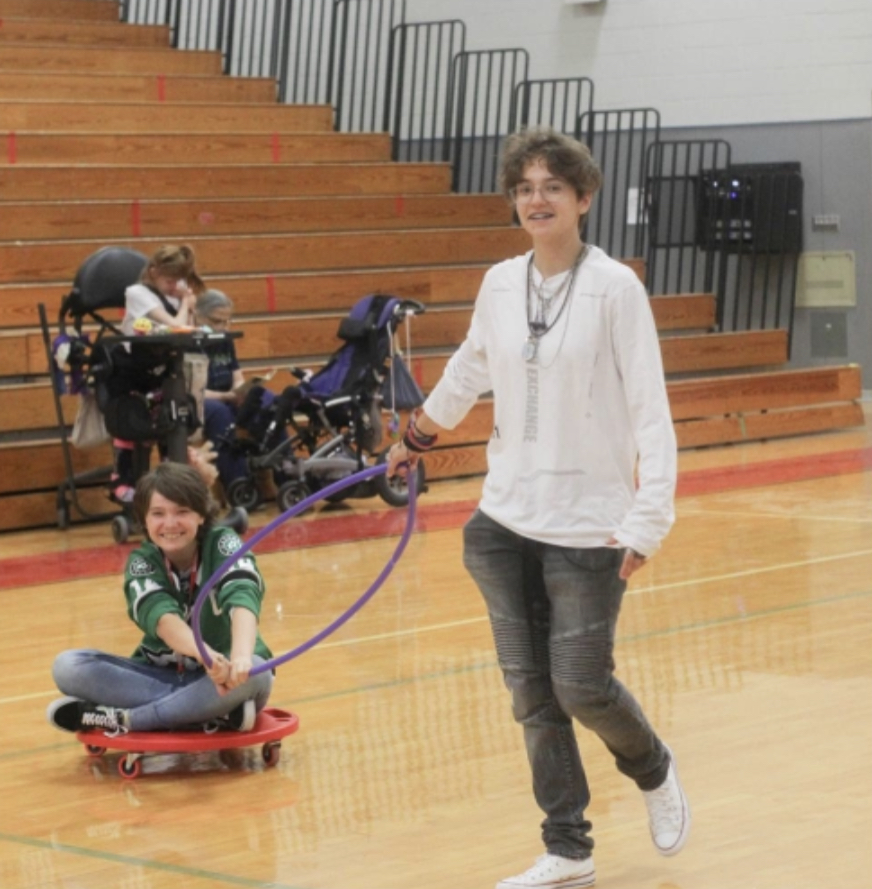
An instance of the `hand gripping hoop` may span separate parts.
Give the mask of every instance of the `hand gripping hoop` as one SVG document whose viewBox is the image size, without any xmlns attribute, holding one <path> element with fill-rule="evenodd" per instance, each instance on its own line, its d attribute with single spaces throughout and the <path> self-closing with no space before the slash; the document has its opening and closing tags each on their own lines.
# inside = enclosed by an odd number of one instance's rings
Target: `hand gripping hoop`
<svg viewBox="0 0 872 889">
<path fill-rule="evenodd" d="M 200 615 L 206 599 L 223 574 L 241 557 L 250 551 L 254 546 L 288 520 L 303 512 L 319 500 L 385 472 L 388 468 L 385 463 L 361 471 L 331 484 L 309 496 L 290 508 L 260 530 L 217 569 L 201 588 L 192 611 L 191 623 L 196 645 L 205 665 L 210 668 L 212 661 L 207 652 L 200 628 Z M 343 613 L 313 637 L 285 654 L 271 659 L 252 668 L 249 675 L 255 675 L 275 668 L 301 655 L 322 641 L 354 616 L 372 597 L 384 583 L 402 554 L 410 538 L 415 522 L 416 510 L 415 471 L 407 473 L 407 482 L 409 498 L 406 525 L 393 554 L 370 587 Z"/>
</svg>

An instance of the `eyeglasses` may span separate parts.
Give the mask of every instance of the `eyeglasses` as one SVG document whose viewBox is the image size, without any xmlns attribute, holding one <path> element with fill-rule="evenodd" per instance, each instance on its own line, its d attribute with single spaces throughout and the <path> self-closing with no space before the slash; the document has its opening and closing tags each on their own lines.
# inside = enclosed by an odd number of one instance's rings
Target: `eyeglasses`
<svg viewBox="0 0 872 889">
<path fill-rule="evenodd" d="M 515 203 L 524 203 L 532 200 L 538 190 L 544 200 L 548 202 L 555 202 L 567 199 L 575 190 L 567 183 L 560 180 L 549 180 L 538 187 L 528 182 L 523 182 L 508 191 L 510 196 Z"/>
<path fill-rule="evenodd" d="M 231 324 L 231 318 L 221 318 L 206 316 L 206 320 L 212 329 L 223 327 L 229 327 Z"/>
</svg>

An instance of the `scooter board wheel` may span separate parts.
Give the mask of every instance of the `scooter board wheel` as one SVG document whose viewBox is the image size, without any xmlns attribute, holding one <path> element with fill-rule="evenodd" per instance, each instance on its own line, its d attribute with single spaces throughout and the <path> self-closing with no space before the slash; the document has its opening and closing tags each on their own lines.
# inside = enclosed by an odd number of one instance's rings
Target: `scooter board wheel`
<svg viewBox="0 0 872 889">
<path fill-rule="evenodd" d="M 177 731 L 131 732 L 115 736 L 108 735 L 97 729 L 90 729 L 76 733 L 77 740 L 83 744 L 90 756 L 98 755 L 96 750 L 118 750 L 133 754 L 186 753 L 196 753 L 260 745 L 271 748 L 283 738 L 296 732 L 299 727 L 299 717 L 288 711 L 268 707 L 260 712 L 252 729 L 244 732 L 225 730 L 208 733 L 201 731 Z M 138 777 L 139 769 L 131 769 L 131 774 L 121 771 L 124 777 Z M 273 764 L 279 757 L 272 758 L 263 757 L 268 765 Z"/>
</svg>

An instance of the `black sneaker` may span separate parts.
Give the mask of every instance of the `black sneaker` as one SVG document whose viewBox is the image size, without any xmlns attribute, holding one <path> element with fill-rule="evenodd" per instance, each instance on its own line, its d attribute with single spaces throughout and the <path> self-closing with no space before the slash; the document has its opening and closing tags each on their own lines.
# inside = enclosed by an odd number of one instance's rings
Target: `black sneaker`
<svg viewBox="0 0 872 889">
<path fill-rule="evenodd" d="M 47 712 L 48 721 L 60 729 L 71 732 L 76 732 L 89 729 L 101 729 L 106 735 L 114 736 L 127 733 L 128 729 L 123 721 L 124 711 L 118 708 L 94 704 L 74 697 L 67 696 L 53 701 L 49 706 Z"/>
<path fill-rule="evenodd" d="M 77 698 L 67 696 L 53 701 L 47 708 L 47 718 L 49 723 L 62 730 L 70 732 L 76 732 L 81 728 L 80 715 L 80 705 L 85 703 Z"/>
<path fill-rule="evenodd" d="M 257 715 L 255 702 L 252 698 L 244 702 L 229 713 L 226 718 L 229 727 L 234 730 L 242 732 L 250 731 L 254 726 Z"/>
<path fill-rule="evenodd" d="M 254 726 L 257 714 L 254 699 L 249 699 L 236 707 L 225 716 L 217 718 L 203 724 L 204 733 L 211 734 L 220 731 L 230 730 L 244 732 L 250 731 Z"/>
<path fill-rule="evenodd" d="M 224 716 L 212 719 L 202 724 L 202 730 L 207 734 L 212 734 L 223 731 L 232 731 L 247 732 L 253 728 L 257 717 L 256 707 L 253 698 L 245 701 Z"/>
</svg>

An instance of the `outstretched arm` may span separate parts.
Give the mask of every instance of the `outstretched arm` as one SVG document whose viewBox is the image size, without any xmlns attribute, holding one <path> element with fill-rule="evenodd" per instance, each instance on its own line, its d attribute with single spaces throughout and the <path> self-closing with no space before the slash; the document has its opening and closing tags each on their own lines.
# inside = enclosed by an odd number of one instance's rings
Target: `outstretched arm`
<svg viewBox="0 0 872 889">
<path fill-rule="evenodd" d="M 248 680 L 252 664 L 252 659 L 257 637 L 257 617 L 252 611 L 240 606 L 235 606 L 231 612 L 232 644 L 230 659 L 230 674 L 226 684 L 230 688 L 235 688 Z"/>
<path fill-rule="evenodd" d="M 396 474 L 400 465 L 407 464 L 413 468 L 422 454 L 434 446 L 442 428 L 422 410 L 418 415 L 410 419 L 409 425 L 402 439 L 394 444 L 389 451 L 387 461 L 387 474 L 389 478 Z"/>
<path fill-rule="evenodd" d="M 157 624 L 157 634 L 172 650 L 178 654 L 192 658 L 202 663 L 202 658 L 197 646 L 192 629 L 179 615 L 172 613 L 167 613 L 160 618 Z M 205 668 L 207 673 L 218 688 L 219 693 L 224 694 L 233 686 L 229 684 L 231 673 L 231 664 L 222 654 L 213 650 L 208 644 L 204 643 L 208 654 L 212 662 L 211 667 Z"/>
</svg>

